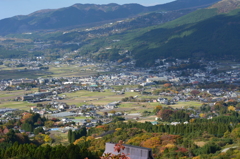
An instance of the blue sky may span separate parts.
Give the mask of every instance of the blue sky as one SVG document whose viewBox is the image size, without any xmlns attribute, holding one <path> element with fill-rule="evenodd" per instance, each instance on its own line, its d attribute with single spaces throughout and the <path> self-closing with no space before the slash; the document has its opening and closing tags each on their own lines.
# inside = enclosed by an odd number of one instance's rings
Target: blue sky
<svg viewBox="0 0 240 159">
<path fill-rule="evenodd" d="M 38 10 L 45 9 L 54 9 L 71 6 L 72 5 L 76 3 L 80 3 L 84 4 L 88 3 L 95 4 L 101 4 L 116 3 L 120 4 L 135 3 L 141 4 L 147 6 L 155 5 L 158 4 L 162 4 L 170 2 L 175 0 L 0 0 L 0 19 L 11 17 L 17 15 L 26 15 Z"/>
</svg>

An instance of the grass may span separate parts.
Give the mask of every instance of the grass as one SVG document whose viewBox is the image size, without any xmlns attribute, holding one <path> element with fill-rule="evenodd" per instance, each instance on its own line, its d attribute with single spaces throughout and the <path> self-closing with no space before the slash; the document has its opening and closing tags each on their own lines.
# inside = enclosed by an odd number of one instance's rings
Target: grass
<svg viewBox="0 0 240 159">
<path fill-rule="evenodd" d="M 121 109 L 127 111 L 129 113 L 141 113 L 145 111 L 152 112 L 156 105 L 159 105 L 159 103 L 153 103 L 137 102 L 124 102 L 119 105 L 119 109 Z"/>
<path fill-rule="evenodd" d="M 13 96 L 11 95 L 13 94 L 0 94 L 0 98 L 9 97 Z"/>
<path fill-rule="evenodd" d="M 51 66 L 50 67 L 49 72 L 53 73 L 52 74 L 52 76 L 57 77 L 66 77 L 83 76 L 87 76 L 97 74 L 97 72 L 92 68 L 91 67 L 88 71 L 84 71 L 84 69 L 87 69 L 83 67 L 79 67 L 74 65 L 61 65 L 61 67 Z"/>
<path fill-rule="evenodd" d="M 173 105 L 168 105 L 174 108 L 190 107 L 199 107 L 203 104 L 200 102 L 194 101 L 191 101 L 187 102 L 178 102 L 177 104 Z"/>
<path fill-rule="evenodd" d="M 140 94 L 136 92 L 125 92 L 124 96 L 127 97 L 131 96 L 135 96 L 138 95 L 139 97 Z"/>
<path fill-rule="evenodd" d="M 80 90 L 82 91 L 79 91 L 71 93 L 64 93 L 65 96 L 66 94 L 66 96 L 71 98 L 76 97 L 88 97 L 86 98 L 92 97 L 96 98 L 100 97 L 111 96 L 109 95 L 114 95 L 114 93 L 109 91 L 103 92 L 92 92 L 84 90 Z"/>
<path fill-rule="evenodd" d="M 89 67 L 89 70 L 85 71 L 84 69 L 87 69 L 84 67 L 79 67 L 76 65 L 62 65 L 61 67 L 53 66 L 49 66 L 49 70 L 45 71 L 46 70 L 38 70 L 32 71 L 28 70 L 24 71 L 19 71 L 25 69 L 25 67 L 14 68 L 10 68 L 2 65 L 0 67 L 0 79 L 11 79 L 28 78 L 32 79 L 33 78 L 35 79 L 39 77 L 46 77 L 50 75 L 50 76 L 55 77 L 72 77 L 77 76 L 79 77 L 84 76 L 88 76 L 97 74 L 97 72 L 93 70 L 95 69 L 91 67 Z"/>
<path fill-rule="evenodd" d="M 65 132 L 67 133 L 63 133 L 58 131 L 51 131 L 50 133 L 52 134 L 49 136 L 54 136 L 55 140 L 55 142 L 51 145 L 57 145 L 61 144 L 65 146 L 69 144 L 67 134 L 69 133 Z"/>
<path fill-rule="evenodd" d="M 153 96 L 155 95 L 151 96 L 147 96 L 143 95 L 144 96 L 140 96 L 139 98 L 146 99 L 156 99 L 160 97 L 158 96 Z"/>
<path fill-rule="evenodd" d="M 122 89 L 131 88 L 137 88 L 138 85 L 123 85 L 121 86 L 113 86 L 114 89 L 117 90 L 121 91 Z"/>
<path fill-rule="evenodd" d="M 11 102 L 2 103 L 0 104 L 0 108 L 10 108 L 15 109 L 28 110 L 31 108 L 29 107 L 36 106 L 36 104 L 28 103 L 29 102 L 24 102 L 10 101 Z"/>
<path fill-rule="evenodd" d="M 27 91 L 23 90 L 7 91 L 0 91 L 0 102 L 7 101 L 11 100 L 17 97 L 20 97 L 27 93 L 32 93 L 37 91 L 37 88 L 33 88 L 33 89 Z"/>
<path fill-rule="evenodd" d="M 126 93 L 122 95 L 117 95 L 116 93 L 109 91 L 111 90 L 107 90 L 104 92 L 91 92 L 83 90 L 72 93 L 64 93 L 64 96 L 65 94 L 67 98 L 64 100 L 62 101 L 71 104 L 76 104 L 74 105 L 80 106 L 86 104 L 103 105 L 105 105 L 112 102 L 117 101 L 121 101 L 121 99 L 127 97 L 132 96 L 139 95 L 138 93 L 134 92 L 126 92 Z"/>
<path fill-rule="evenodd" d="M 104 92 L 91 92 L 83 90 L 72 93 L 66 93 L 64 94 L 68 97 L 66 99 L 61 102 L 65 102 L 69 104 L 74 104 L 78 106 L 90 104 L 99 105 L 105 105 L 112 102 L 117 101 L 121 101 L 121 99 L 126 97 L 133 96 L 137 95 L 140 96 L 140 94 L 136 92 L 126 92 L 126 93 L 122 95 L 118 95 L 113 92 L 109 91 L 111 90 L 107 90 Z M 153 109 L 159 104 L 158 102 L 154 103 L 138 102 L 123 102 L 118 106 L 120 107 L 114 110 L 117 111 L 124 111 L 130 113 L 141 113 L 144 111 L 148 111 L 152 112 Z M 146 98 L 157 98 L 154 96 L 143 96 Z"/>
<path fill-rule="evenodd" d="M 105 92 L 92 92 L 84 90 L 83 90 L 71 93 L 66 93 L 62 94 L 67 96 L 65 99 L 60 101 L 71 105 L 75 104 L 75 105 L 79 106 L 91 104 L 96 105 L 105 105 L 112 102 L 117 101 L 121 101 L 121 99 L 126 97 L 139 95 L 142 98 L 156 98 L 159 96 L 141 96 L 139 93 L 135 92 L 126 92 L 125 94 L 119 95 L 115 93 L 110 90 L 106 90 Z M 14 102 L 11 100 L 26 93 L 30 93 L 36 91 L 37 91 L 37 89 L 33 89 L 29 91 L 26 91 L 28 92 L 22 90 L 12 91 L 4 91 L 0 92 L 0 102 L 3 102 L 0 104 L 0 108 L 13 108 L 25 110 L 29 110 L 31 106 L 35 106 L 37 104 L 32 104 L 25 102 Z M 160 104 L 157 102 L 122 102 L 119 106 L 119 108 L 115 110 L 118 111 L 126 111 L 132 113 L 141 113 L 144 111 L 148 111 L 152 112 L 152 111 L 157 105 L 168 106 L 168 105 L 164 105 Z M 189 107 L 199 107 L 203 104 L 202 103 L 194 101 L 191 101 L 187 102 L 178 102 L 178 103 L 174 105 L 170 105 L 174 108 Z"/>
<path fill-rule="evenodd" d="M 7 91 L 0 91 L 0 108 L 9 108 L 25 110 L 29 110 L 31 106 L 36 106 L 36 104 L 20 101 L 13 101 L 14 98 L 22 96 L 26 93 L 31 93 L 37 91 L 37 88 L 34 88 L 28 91 L 23 90 Z"/>
<path fill-rule="evenodd" d="M 37 78 L 45 74 L 43 74 L 43 71 L 26 71 L 10 70 L 3 70 L 5 71 L 0 71 L 0 79 L 12 79 L 27 78 L 31 79 L 33 78 Z"/>
<path fill-rule="evenodd" d="M 80 116 L 78 117 L 73 117 L 76 119 L 88 119 L 85 117 Z"/>
</svg>

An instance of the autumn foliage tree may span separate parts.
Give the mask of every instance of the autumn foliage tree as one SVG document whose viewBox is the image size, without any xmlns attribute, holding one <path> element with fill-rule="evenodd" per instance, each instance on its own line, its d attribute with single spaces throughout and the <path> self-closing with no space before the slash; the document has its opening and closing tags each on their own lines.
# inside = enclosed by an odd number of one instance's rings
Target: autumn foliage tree
<svg viewBox="0 0 240 159">
<path fill-rule="evenodd" d="M 233 106 L 228 106 L 228 111 L 235 111 L 237 109 Z"/>
<path fill-rule="evenodd" d="M 187 121 L 189 120 L 189 116 L 185 111 L 181 110 L 164 109 L 160 110 L 157 114 L 157 116 L 161 118 L 164 121 L 169 121 L 167 122 L 173 121 L 182 122 Z"/>
<path fill-rule="evenodd" d="M 159 111 L 157 115 L 159 117 L 163 120 L 166 121 L 170 121 L 172 113 L 173 113 L 173 110 L 167 109 L 163 109 Z"/>
<path fill-rule="evenodd" d="M 163 86 L 167 88 L 172 86 L 171 83 L 165 83 Z"/>
<path fill-rule="evenodd" d="M 196 96 L 201 93 L 199 92 L 201 91 L 196 90 L 192 90 L 190 93 L 192 94 L 190 95 Z"/>
<path fill-rule="evenodd" d="M 153 111 L 155 115 L 156 114 L 161 110 L 162 110 L 162 106 L 161 105 L 157 105 Z"/>
</svg>

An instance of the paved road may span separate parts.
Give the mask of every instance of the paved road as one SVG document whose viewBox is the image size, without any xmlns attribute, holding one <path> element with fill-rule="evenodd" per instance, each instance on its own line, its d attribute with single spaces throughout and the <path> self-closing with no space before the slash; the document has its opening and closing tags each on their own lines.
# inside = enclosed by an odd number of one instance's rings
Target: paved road
<svg viewBox="0 0 240 159">
<path fill-rule="evenodd" d="M 232 147 L 223 149 L 221 152 L 226 153 L 229 149 L 233 148 L 237 148 L 239 146 L 234 146 Z"/>
</svg>

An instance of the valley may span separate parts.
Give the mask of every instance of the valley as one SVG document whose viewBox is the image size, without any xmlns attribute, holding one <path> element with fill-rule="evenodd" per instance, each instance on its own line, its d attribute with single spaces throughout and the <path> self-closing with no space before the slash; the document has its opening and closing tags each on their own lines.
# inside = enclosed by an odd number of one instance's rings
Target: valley
<svg viewBox="0 0 240 159">
<path fill-rule="evenodd" d="M 40 10 L 28 15 L 17 16 L 0 20 L 0 159 L 89 159 L 103 159 L 124 158 L 137 159 L 141 158 L 170 159 L 229 159 L 239 158 L 240 154 L 239 140 L 240 106 L 240 47 L 239 43 L 240 7 L 240 0 L 176 0 L 169 3 L 147 7 L 139 4 L 125 4 L 121 5 L 114 3 L 100 5 L 96 4 L 75 4 L 69 7 L 54 9 Z"/>
</svg>

